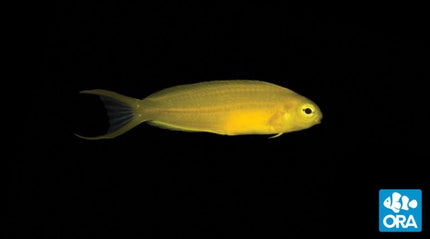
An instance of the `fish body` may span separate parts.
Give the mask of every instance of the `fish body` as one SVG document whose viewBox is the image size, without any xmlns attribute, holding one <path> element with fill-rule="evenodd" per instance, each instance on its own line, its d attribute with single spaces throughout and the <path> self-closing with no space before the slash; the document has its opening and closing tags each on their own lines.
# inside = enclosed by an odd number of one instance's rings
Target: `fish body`
<svg viewBox="0 0 430 239">
<path fill-rule="evenodd" d="M 262 134 L 274 134 L 278 136 L 284 133 L 305 129 L 319 123 L 322 117 L 319 107 L 312 101 L 286 88 L 267 82 L 252 80 L 227 80 L 225 81 L 211 81 L 171 87 L 152 94 L 141 100 L 136 99 L 105 90 L 96 90 L 82 91 L 82 93 L 99 95 L 104 103 L 110 119 L 111 126 L 106 135 L 94 137 L 81 137 L 87 139 L 113 138 L 125 132 L 143 122 L 166 129 L 194 132 L 206 132 L 224 135 Z"/>
</svg>

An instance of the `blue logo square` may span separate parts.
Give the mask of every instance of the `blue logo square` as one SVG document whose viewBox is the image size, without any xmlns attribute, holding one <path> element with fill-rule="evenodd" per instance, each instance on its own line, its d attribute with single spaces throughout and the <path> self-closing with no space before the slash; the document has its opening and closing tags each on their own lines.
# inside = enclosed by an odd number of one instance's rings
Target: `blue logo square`
<svg viewBox="0 0 430 239">
<path fill-rule="evenodd" d="M 381 189 L 379 192 L 379 232 L 421 232 L 422 228 L 422 193 L 420 189 Z"/>
</svg>

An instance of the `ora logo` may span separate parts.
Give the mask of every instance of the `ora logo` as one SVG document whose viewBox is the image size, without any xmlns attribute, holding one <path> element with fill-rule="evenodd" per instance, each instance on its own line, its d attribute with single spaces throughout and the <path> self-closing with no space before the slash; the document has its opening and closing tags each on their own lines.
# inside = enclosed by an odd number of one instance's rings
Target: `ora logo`
<svg viewBox="0 0 430 239">
<path fill-rule="evenodd" d="M 379 192 L 379 231 L 384 232 L 421 232 L 422 211 L 421 209 L 422 195 L 420 189 L 398 189 L 394 190 L 388 189 L 381 189 Z"/>
</svg>

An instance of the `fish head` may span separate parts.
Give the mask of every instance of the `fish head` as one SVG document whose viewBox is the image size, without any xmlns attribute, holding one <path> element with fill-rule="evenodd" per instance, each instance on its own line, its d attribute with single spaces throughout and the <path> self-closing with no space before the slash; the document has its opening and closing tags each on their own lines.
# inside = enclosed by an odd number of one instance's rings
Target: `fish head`
<svg viewBox="0 0 430 239">
<path fill-rule="evenodd" d="M 285 125 L 289 126 L 287 131 L 294 131 L 303 130 L 311 127 L 315 125 L 320 124 L 323 116 L 321 111 L 317 104 L 306 98 L 299 95 L 294 101 L 290 101 L 286 108 L 286 112 L 284 115 Z"/>
<path fill-rule="evenodd" d="M 386 208 L 390 209 L 391 207 L 391 197 L 389 196 L 384 200 L 383 204 Z"/>
<path fill-rule="evenodd" d="M 322 117 L 322 113 L 319 107 L 314 103 L 310 101 L 306 102 L 302 103 L 304 104 L 299 105 L 298 109 L 297 109 L 299 113 L 298 114 L 302 122 L 304 123 L 305 127 L 310 127 L 321 123 Z"/>
</svg>

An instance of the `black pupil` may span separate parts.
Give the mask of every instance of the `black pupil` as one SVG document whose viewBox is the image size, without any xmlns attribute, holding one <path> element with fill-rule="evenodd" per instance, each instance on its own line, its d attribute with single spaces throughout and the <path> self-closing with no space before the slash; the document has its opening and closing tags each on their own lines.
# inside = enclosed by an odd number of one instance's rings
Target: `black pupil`
<svg viewBox="0 0 430 239">
<path fill-rule="evenodd" d="M 311 114 L 312 112 L 313 111 L 309 108 L 306 108 L 302 110 L 307 114 Z"/>
</svg>

